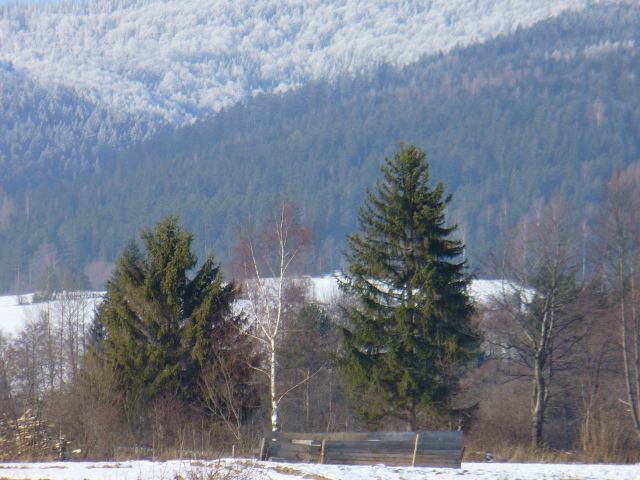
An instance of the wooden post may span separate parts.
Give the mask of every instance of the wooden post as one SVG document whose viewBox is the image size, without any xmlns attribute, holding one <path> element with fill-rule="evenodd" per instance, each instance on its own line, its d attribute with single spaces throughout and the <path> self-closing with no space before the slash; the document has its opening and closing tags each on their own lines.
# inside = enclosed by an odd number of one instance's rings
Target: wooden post
<svg viewBox="0 0 640 480">
<path fill-rule="evenodd" d="M 414 447 L 413 451 L 411 467 L 415 466 L 417 453 L 419 443 L 420 435 L 421 434 L 416 434 L 414 443 Z"/>
<path fill-rule="evenodd" d="M 261 461 L 266 459 L 266 453 L 267 455 L 266 448 L 266 438 L 264 437 L 263 436 L 260 442 L 259 460 L 261 460 Z"/>
<path fill-rule="evenodd" d="M 325 462 L 325 445 L 326 441 L 324 438 L 321 443 L 320 462 L 320 464 L 324 464 Z"/>
<path fill-rule="evenodd" d="M 232 458 L 235 458 L 235 445 L 236 444 L 232 445 L 231 454 Z"/>
</svg>

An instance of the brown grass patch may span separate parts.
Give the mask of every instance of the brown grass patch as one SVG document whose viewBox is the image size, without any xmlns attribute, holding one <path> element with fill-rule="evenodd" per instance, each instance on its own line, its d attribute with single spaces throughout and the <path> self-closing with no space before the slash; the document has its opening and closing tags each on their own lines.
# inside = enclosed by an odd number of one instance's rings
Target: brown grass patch
<svg viewBox="0 0 640 480">
<path fill-rule="evenodd" d="M 330 478 L 314 473 L 305 473 L 298 469 L 291 467 L 279 465 L 276 465 L 272 467 L 266 467 L 278 473 L 286 475 L 294 475 L 301 476 L 306 479 L 313 480 L 331 480 Z"/>
</svg>

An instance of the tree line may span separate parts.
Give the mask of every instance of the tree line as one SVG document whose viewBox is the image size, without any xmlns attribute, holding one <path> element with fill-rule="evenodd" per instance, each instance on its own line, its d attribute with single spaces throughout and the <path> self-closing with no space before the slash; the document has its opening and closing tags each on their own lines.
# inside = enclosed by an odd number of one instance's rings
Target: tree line
<svg viewBox="0 0 640 480">
<path fill-rule="evenodd" d="M 433 184 L 425 153 L 412 145 L 402 145 L 392 158 L 385 159 L 379 179 L 360 208 L 358 231 L 349 236 L 339 280 L 342 295 L 330 303 L 313 300 L 303 274 L 313 238 L 294 203 L 282 197 L 275 200 L 270 214 L 240 230 L 226 278 L 213 254 L 199 264 L 192 250 L 193 235 L 181 227 L 177 217 L 166 217 L 122 250 L 104 297 L 91 321 L 85 299 L 71 293 L 33 319 L 16 338 L 0 338 L 0 440 L 4 458 L 50 457 L 53 445 L 69 444 L 81 456 L 97 458 L 150 450 L 155 455 L 228 453 L 231 443 L 249 451 L 265 429 L 321 431 L 388 429 L 463 429 L 467 434 L 467 455 L 471 460 L 488 451 L 501 458 L 537 458 L 569 451 L 577 458 L 601 461 L 636 461 L 640 434 L 640 329 L 638 284 L 640 261 L 640 165 L 616 172 L 605 185 L 603 206 L 596 223 L 583 223 L 560 195 L 535 203 L 514 228 L 499 232 L 500 246 L 485 260 L 494 277 L 482 301 L 470 298 L 471 271 L 457 227 L 447 216 L 451 197 L 441 182 Z M 20 433 L 31 428 L 26 446 Z"/>
</svg>

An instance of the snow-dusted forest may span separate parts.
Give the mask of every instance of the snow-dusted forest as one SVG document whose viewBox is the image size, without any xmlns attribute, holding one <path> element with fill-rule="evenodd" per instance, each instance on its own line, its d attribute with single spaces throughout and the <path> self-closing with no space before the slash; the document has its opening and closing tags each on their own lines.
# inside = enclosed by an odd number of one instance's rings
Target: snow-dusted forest
<svg viewBox="0 0 640 480">
<path fill-rule="evenodd" d="M 255 93 L 285 91 L 310 81 L 365 73 L 383 63 L 401 67 L 413 63 L 423 56 L 482 41 L 557 15 L 566 10 L 579 10 L 595 2 L 583 0 L 481 0 L 473 2 L 444 0 L 391 2 L 302 1 L 292 0 L 276 3 L 265 0 L 195 0 L 188 3 L 175 0 L 101 0 L 84 3 L 67 2 L 38 5 L 0 7 L 0 60 L 45 85 L 62 85 L 73 89 L 92 101 L 121 111 L 157 113 L 170 122 L 189 122 L 200 115 L 219 110 Z"/>
</svg>

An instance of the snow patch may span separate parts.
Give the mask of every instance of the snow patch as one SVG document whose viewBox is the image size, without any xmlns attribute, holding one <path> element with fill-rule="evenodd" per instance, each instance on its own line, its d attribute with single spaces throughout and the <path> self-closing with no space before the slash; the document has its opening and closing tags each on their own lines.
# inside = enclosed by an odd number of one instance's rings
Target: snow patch
<svg viewBox="0 0 640 480">
<path fill-rule="evenodd" d="M 54 312 L 60 307 L 61 300 L 54 300 L 46 302 L 33 303 L 33 294 L 27 294 L 25 295 L 10 295 L 0 296 L 0 334 L 7 336 L 14 336 L 23 330 L 25 323 L 31 320 L 36 320 L 41 313 L 48 310 Z M 87 322 L 93 318 L 93 313 L 104 295 L 104 292 L 81 292 L 80 294 L 85 304 L 85 309 L 88 317 Z"/>
<path fill-rule="evenodd" d="M 37 318 L 41 310 L 49 308 L 56 309 L 57 301 L 32 304 L 33 294 L 19 296 L 9 295 L 0 297 L 0 333 L 7 335 L 15 335 L 20 332 L 28 320 Z M 304 281 L 308 282 L 310 300 L 323 304 L 329 304 L 338 298 L 341 293 L 336 275 L 326 275 L 318 277 L 303 277 Z M 488 303 L 501 295 L 506 291 L 514 291 L 514 287 L 500 280 L 481 280 L 472 280 L 470 288 L 470 295 L 478 303 Z M 90 302 L 90 316 L 92 317 L 94 308 L 98 305 L 105 292 L 85 292 L 85 296 Z M 246 299 L 239 299 L 235 311 L 250 311 Z M 264 281 L 268 284 L 275 284 L 277 280 L 265 277 Z"/>
<path fill-rule="evenodd" d="M 200 470 L 204 472 L 222 468 L 230 468 L 241 472 L 238 478 L 302 480 L 308 478 L 321 478 L 329 480 L 368 480 L 373 478 L 381 480 L 421 480 L 427 478 L 437 478 L 441 480 L 501 480 L 508 479 L 531 480 L 637 480 L 640 476 L 640 465 L 592 465 L 493 463 L 463 463 L 461 469 L 443 469 L 415 467 L 387 467 L 383 465 L 361 466 L 298 464 L 281 464 L 270 462 L 261 462 L 245 459 L 224 459 L 219 462 L 183 461 L 152 462 L 148 461 L 102 462 L 0 463 L 0 471 L 3 477 L 13 479 L 44 478 L 55 480 L 155 480 L 184 476 Z"/>
</svg>

